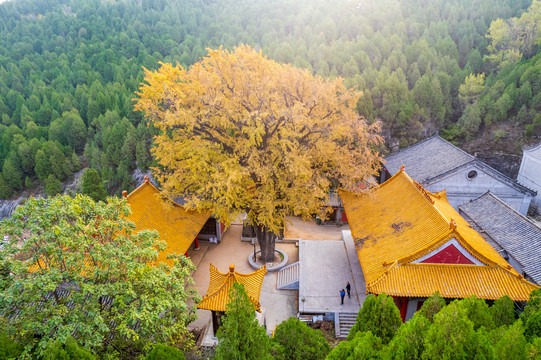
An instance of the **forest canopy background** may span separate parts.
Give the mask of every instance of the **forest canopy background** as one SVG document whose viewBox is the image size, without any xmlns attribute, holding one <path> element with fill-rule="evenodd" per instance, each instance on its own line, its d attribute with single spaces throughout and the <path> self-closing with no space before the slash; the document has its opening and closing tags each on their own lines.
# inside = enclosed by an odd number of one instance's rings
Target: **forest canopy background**
<svg viewBox="0 0 541 360">
<path fill-rule="evenodd" d="M 110 194 L 132 189 L 135 185 L 130 175 L 135 168 L 146 170 L 151 163 L 149 148 L 156 130 L 147 127 L 140 113 L 133 111 L 133 95 L 143 77 L 142 66 L 154 71 L 160 61 L 190 66 L 207 53 L 205 48 L 231 48 L 243 43 L 262 50 L 270 59 L 304 68 L 324 77 L 344 77 L 346 85 L 364 91 L 356 109 L 369 120 L 382 120 L 383 134 L 390 148 L 407 145 L 436 132 L 464 147 L 487 153 L 497 150 L 519 154 L 522 145 L 541 133 L 541 57 L 538 53 L 539 31 L 527 27 L 539 23 L 539 3 L 526 0 L 467 1 L 389 0 L 368 2 L 307 0 L 200 1 L 156 0 L 103 2 L 90 0 L 74 1 L 14 0 L 0 4 L 0 198 L 8 198 L 26 188 L 46 187 L 52 194 L 60 189 L 59 184 L 86 165 L 97 169 Z M 475 92 L 459 92 L 471 74 L 485 76 Z M 485 139 L 485 149 L 478 139 Z"/>
</svg>

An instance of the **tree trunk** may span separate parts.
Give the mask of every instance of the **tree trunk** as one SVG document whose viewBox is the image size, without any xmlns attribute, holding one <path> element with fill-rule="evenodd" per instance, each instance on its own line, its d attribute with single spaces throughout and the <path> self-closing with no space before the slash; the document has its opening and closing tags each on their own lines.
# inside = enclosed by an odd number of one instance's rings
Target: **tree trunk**
<svg viewBox="0 0 541 360">
<path fill-rule="evenodd" d="M 276 235 L 268 230 L 265 226 L 254 226 L 256 234 L 257 239 L 261 250 L 261 261 L 266 263 L 274 261 L 274 256 Z"/>
</svg>

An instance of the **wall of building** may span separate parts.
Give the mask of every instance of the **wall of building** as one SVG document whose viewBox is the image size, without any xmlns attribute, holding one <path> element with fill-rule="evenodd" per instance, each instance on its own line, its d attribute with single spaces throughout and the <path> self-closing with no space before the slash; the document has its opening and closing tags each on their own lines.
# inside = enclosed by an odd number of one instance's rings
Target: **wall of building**
<svg viewBox="0 0 541 360">
<path fill-rule="evenodd" d="M 458 210 L 458 205 L 474 199 L 488 191 L 490 191 L 498 197 L 523 215 L 527 213 L 532 196 L 521 192 L 509 185 L 501 181 L 472 164 L 472 165 L 459 169 L 445 177 L 427 185 L 426 189 L 431 192 L 436 192 L 446 190 L 447 197 L 451 205 Z"/>
<path fill-rule="evenodd" d="M 524 152 L 520 168 L 517 179 L 519 183 L 533 190 L 537 191 L 537 196 L 533 198 L 532 203 L 536 206 L 541 207 L 541 159 L 539 156 L 535 156 L 536 153 L 541 153 L 541 150 L 534 153 L 528 152 Z"/>
</svg>

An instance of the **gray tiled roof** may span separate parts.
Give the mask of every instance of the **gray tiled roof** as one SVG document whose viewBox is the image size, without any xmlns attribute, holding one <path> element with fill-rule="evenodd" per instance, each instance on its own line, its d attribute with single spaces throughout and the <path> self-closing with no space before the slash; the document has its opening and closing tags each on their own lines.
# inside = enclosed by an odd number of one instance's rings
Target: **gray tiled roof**
<svg viewBox="0 0 541 360">
<path fill-rule="evenodd" d="M 400 170 L 401 165 L 405 165 L 405 169 L 410 177 L 419 182 L 421 182 L 439 175 L 471 161 L 476 158 L 436 135 L 391 155 L 385 158 L 386 162 L 385 166 L 391 175 L 395 174 Z"/>
<path fill-rule="evenodd" d="M 527 152 L 536 157 L 541 158 L 541 143 L 532 147 L 526 148 L 523 149 L 523 152 Z"/>
<path fill-rule="evenodd" d="M 541 229 L 522 215 L 507 205 L 491 193 L 487 192 L 478 198 L 469 202 L 459 206 L 460 211 L 464 213 L 493 240 L 504 249 L 523 266 L 524 272 L 533 279 L 536 283 L 541 284 Z"/>
</svg>

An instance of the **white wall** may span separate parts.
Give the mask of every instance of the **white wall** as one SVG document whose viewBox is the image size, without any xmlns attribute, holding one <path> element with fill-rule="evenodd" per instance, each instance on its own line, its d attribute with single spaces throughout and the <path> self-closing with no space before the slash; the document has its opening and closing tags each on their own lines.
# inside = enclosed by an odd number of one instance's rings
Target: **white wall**
<svg viewBox="0 0 541 360">
<path fill-rule="evenodd" d="M 533 190 L 537 191 L 537 196 L 533 198 L 532 203 L 537 206 L 541 208 L 541 158 L 540 158 L 529 152 L 524 152 L 523 157 L 518 175 L 517 181 L 521 184 Z"/>
<path fill-rule="evenodd" d="M 495 195 L 522 214 L 526 215 L 532 196 L 524 194 L 507 184 L 494 177 L 472 164 L 455 172 L 444 178 L 440 179 L 436 182 L 426 186 L 426 189 L 431 192 L 436 192 L 446 190 L 447 197 L 451 205 L 458 210 L 458 205 L 474 199 L 480 196 L 489 190 Z M 476 171 L 477 175 L 473 178 L 469 179 L 468 174 L 472 171 Z"/>
</svg>

